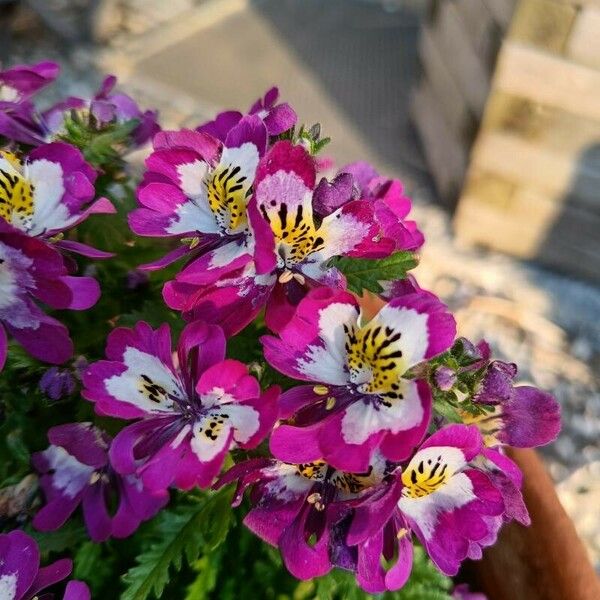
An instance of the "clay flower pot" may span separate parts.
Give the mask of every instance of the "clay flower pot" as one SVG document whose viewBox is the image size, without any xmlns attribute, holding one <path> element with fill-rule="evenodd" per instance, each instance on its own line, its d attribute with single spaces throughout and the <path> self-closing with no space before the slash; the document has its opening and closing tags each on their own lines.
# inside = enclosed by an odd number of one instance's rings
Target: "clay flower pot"
<svg viewBox="0 0 600 600">
<path fill-rule="evenodd" d="M 534 450 L 526 449 L 521 450 L 510 449 L 508 453 L 519 464 L 524 476 L 523 493 L 533 524 L 528 528 L 515 523 L 504 526 L 496 544 L 485 551 L 482 561 L 474 561 L 467 565 L 465 570 L 475 589 L 485 592 L 490 600 L 600 600 L 600 581 L 589 560 L 584 547 L 576 532 L 573 524 L 560 503 L 552 481 L 542 461 Z"/>
</svg>

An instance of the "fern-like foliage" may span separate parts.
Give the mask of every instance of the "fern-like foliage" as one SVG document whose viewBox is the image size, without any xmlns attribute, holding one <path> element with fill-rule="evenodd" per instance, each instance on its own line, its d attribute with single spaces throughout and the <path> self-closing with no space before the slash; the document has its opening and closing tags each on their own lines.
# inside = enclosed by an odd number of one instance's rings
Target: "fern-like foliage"
<svg viewBox="0 0 600 600">
<path fill-rule="evenodd" d="M 204 550 L 211 551 L 218 547 L 224 540 L 228 531 L 231 514 L 229 489 L 214 494 L 206 495 L 193 505 L 180 507 L 176 510 L 164 510 L 156 520 L 148 547 L 136 559 L 137 565 L 133 567 L 124 575 L 123 580 L 127 587 L 120 599 L 124 600 L 145 600 L 153 595 L 159 599 L 170 579 L 170 571 L 180 572 L 184 555 L 189 565 L 193 564 Z"/>
</svg>

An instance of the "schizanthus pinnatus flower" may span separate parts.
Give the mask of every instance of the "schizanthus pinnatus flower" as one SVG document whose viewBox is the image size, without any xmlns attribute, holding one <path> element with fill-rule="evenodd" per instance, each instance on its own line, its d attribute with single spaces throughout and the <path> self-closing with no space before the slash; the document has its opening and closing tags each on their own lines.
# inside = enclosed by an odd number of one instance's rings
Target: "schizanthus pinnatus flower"
<svg viewBox="0 0 600 600">
<path fill-rule="evenodd" d="M 217 487 L 237 480 L 238 484 L 233 505 L 238 506 L 241 502 L 244 491 L 248 486 L 253 486 L 251 497 L 253 507 L 244 519 L 244 524 L 264 541 L 280 549 L 286 567 L 298 579 L 308 579 L 326 574 L 335 566 L 356 570 L 356 559 L 345 545 L 343 538 L 337 535 L 336 525 L 352 513 L 349 501 L 358 498 L 362 492 L 380 483 L 385 476 L 386 460 L 377 455 L 364 473 L 350 473 L 337 470 L 321 460 L 300 464 L 286 463 L 271 459 L 254 459 L 237 464 L 219 479 Z"/>
<path fill-rule="evenodd" d="M 135 475 L 120 476 L 110 465 L 108 455 L 111 440 L 109 436 L 89 423 L 74 423 L 51 428 L 48 432 L 48 438 L 51 444 L 45 451 L 36 453 L 31 460 L 41 476 L 40 483 L 48 503 L 35 515 L 33 526 L 42 531 L 52 531 L 61 527 L 81 503 L 87 529 L 91 539 L 96 542 L 104 541 L 111 536 L 119 538 L 127 537 L 135 531 L 141 522 L 153 517 L 168 501 L 168 493 L 163 491 L 150 494 Z M 115 514 L 111 516 L 109 506 L 116 504 Z"/>
<path fill-rule="evenodd" d="M 40 597 L 40 592 L 66 578 L 72 572 L 72 561 L 67 559 L 61 559 L 46 567 L 39 567 L 40 554 L 36 541 L 20 530 L 15 530 L 5 534 L 0 534 L 0 599 L 5 600 L 35 600 L 39 598 L 52 600 L 55 595 L 43 593 Z M 90 591 L 85 584 L 79 581 L 70 581 L 66 587 L 63 600 L 90 600 Z"/>
<path fill-rule="evenodd" d="M 136 423 L 126 426 L 116 437 L 110 449 L 112 465 L 122 474 L 137 474 L 149 490 L 162 490 L 172 484 L 182 489 L 189 489 L 195 486 L 208 487 L 219 472 L 228 451 L 234 447 L 253 448 L 269 434 L 277 415 L 278 387 L 272 387 L 262 393 L 258 381 L 248 374 L 247 366 L 235 360 L 225 360 L 225 336 L 219 327 L 199 322 L 189 323 L 180 336 L 177 352 L 177 363 L 173 361 L 169 328 L 165 324 L 156 330 L 141 321 L 132 329 L 118 328 L 108 338 L 106 353 L 108 360 L 91 364 L 84 376 L 84 396 L 95 403 L 97 413 L 125 419 L 137 419 Z"/>
<path fill-rule="evenodd" d="M 86 219 L 89 215 L 99 213 L 114 213 L 115 209 L 107 199 L 103 198 L 94 201 L 96 172 L 86 161 L 79 150 L 66 143 L 56 142 L 38 147 L 26 155 L 22 155 L 0 150 L 0 218 L 16 229 L 32 237 L 52 238 Z M 75 242 L 57 242 L 58 247 L 93 257 L 105 257 L 109 255 Z"/>
<path fill-rule="evenodd" d="M 93 213 L 115 212 L 112 205 L 106 198 L 93 201 L 95 194 L 94 183 L 96 175 L 78 150 L 65 143 L 53 143 L 36 148 L 24 157 L 5 151 L 0 152 L 0 307 L 0 367 L 6 356 L 6 330 L 35 357 L 47 362 L 59 364 L 67 360 L 72 353 L 72 344 L 65 328 L 56 320 L 45 315 L 33 300 L 41 301 L 53 308 L 62 309 L 84 310 L 94 305 L 99 298 L 100 288 L 92 277 L 75 277 L 70 271 L 71 263 L 67 263 L 59 251 L 75 252 L 89 257 L 104 258 L 111 255 L 77 242 L 57 239 L 64 231 L 73 227 Z"/>
<path fill-rule="evenodd" d="M 4 364 L 7 351 L 6 331 L 13 336 L 31 355 L 45 362 L 61 364 L 73 354 L 73 346 L 66 327 L 55 319 L 46 315 L 38 306 L 36 301 L 41 301 L 54 308 L 63 309 L 84 310 L 94 305 L 100 294 L 99 286 L 93 278 L 70 276 L 66 268 L 63 257 L 54 247 L 41 239 L 27 236 L 0 219 L 0 369 Z"/>
<path fill-rule="evenodd" d="M 300 302 L 295 315 L 278 337 L 266 336 L 262 338 L 266 360 L 279 371 L 293 378 L 311 382 L 284 392 L 281 402 L 281 417 L 292 419 L 292 423 L 280 425 L 271 436 L 271 450 L 278 459 L 308 462 L 322 458 L 337 468 L 356 472 L 365 471 L 377 447 L 388 460 L 397 461 L 406 459 L 425 434 L 431 415 L 431 393 L 426 381 L 405 378 L 405 374 L 413 367 L 449 348 L 455 336 L 455 322 L 442 303 L 431 294 L 423 292 L 402 296 L 390 301 L 367 324 L 362 321 L 356 299 L 350 293 L 321 288 L 314 290 Z"/>
<path fill-rule="evenodd" d="M 266 325 L 277 331 L 288 321 L 300 299 L 312 288 L 322 284 L 345 288 L 344 276 L 328 262 L 335 256 L 382 258 L 397 250 L 414 250 L 422 244 L 422 237 L 412 222 L 404 220 L 410 208 L 410 201 L 402 195 L 399 183 L 383 180 L 364 191 L 350 173 L 341 173 L 332 183 L 324 179 L 317 183 L 317 163 L 304 146 L 285 140 L 270 144 L 274 132 L 285 125 L 279 117 L 288 110 L 277 111 L 277 129 L 269 119 L 275 109 L 265 108 L 246 116 L 231 111 L 195 131 L 163 132 L 154 138 L 155 152 L 146 160 L 147 171 L 138 192 L 140 207 L 130 215 L 130 226 L 138 235 L 180 238 L 183 245 L 146 268 L 159 268 L 187 255 L 190 261 L 164 289 L 164 299 L 170 307 L 181 311 L 187 320 L 198 318 L 221 325 L 229 335 L 236 333 L 251 321 L 266 304 Z M 265 97 L 263 104 L 269 105 L 273 102 Z"/>
<path fill-rule="evenodd" d="M 32 96 L 55 80 L 59 72 L 59 66 L 53 62 L 46 61 L 31 65 L 18 65 L 0 72 L 0 135 L 8 139 L 30 145 L 37 145 L 43 141 L 43 130 L 40 119 L 31 100 Z"/>
</svg>

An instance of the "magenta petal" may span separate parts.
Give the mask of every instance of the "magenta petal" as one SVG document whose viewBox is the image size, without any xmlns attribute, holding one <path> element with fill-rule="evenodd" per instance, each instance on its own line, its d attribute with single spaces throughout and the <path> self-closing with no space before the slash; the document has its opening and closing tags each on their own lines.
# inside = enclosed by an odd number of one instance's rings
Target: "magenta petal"
<svg viewBox="0 0 600 600">
<path fill-rule="evenodd" d="M 382 529 L 394 511 L 397 503 L 400 497 L 403 485 L 400 478 L 396 477 L 392 481 L 391 485 L 384 484 L 380 491 L 374 493 L 373 496 L 362 502 L 358 500 L 351 526 L 347 536 L 347 543 L 350 545 L 356 545 L 375 535 L 378 531 Z"/>
<path fill-rule="evenodd" d="M 413 562 L 413 546 L 410 536 L 406 535 L 398 542 L 398 558 L 396 564 L 385 574 L 385 582 L 387 590 L 397 590 L 404 586 L 411 574 Z"/>
<path fill-rule="evenodd" d="M 66 327 L 51 317 L 44 316 L 43 321 L 37 329 L 17 329 L 5 324 L 8 330 L 15 339 L 33 356 L 44 362 L 55 364 L 61 364 L 70 358 L 73 353 L 73 345 Z"/>
<path fill-rule="evenodd" d="M 301 509 L 305 501 L 304 495 L 289 502 L 281 504 L 270 504 L 267 506 L 258 506 L 251 509 L 244 519 L 244 525 L 260 538 L 264 541 L 274 546 L 277 546 L 284 530 L 288 528 L 297 516 Z"/>
<path fill-rule="evenodd" d="M 64 250 L 85 256 L 90 258 L 101 259 L 110 258 L 116 255 L 114 253 L 101 251 L 83 243 L 67 240 L 62 240 L 55 243 L 55 246 L 61 250 Z"/>
<path fill-rule="evenodd" d="M 90 600 L 91 596 L 90 591 L 88 587 L 85 583 L 81 581 L 73 580 L 68 583 L 65 590 L 65 594 L 62 600 Z"/>
<path fill-rule="evenodd" d="M 54 531 L 60 528 L 75 511 L 81 500 L 80 494 L 72 498 L 61 495 L 49 502 L 37 512 L 33 520 L 33 525 L 36 530 L 45 532 Z"/>
<path fill-rule="evenodd" d="M 466 461 L 473 460 L 477 455 L 481 453 L 483 446 L 482 437 L 476 425 L 467 425 L 453 424 L 442 428 L 426 439 L 421 448 L 444 446 L 453 446 L 458 448 L 463 452 Z"/>
<path fill-rule="evenodd" d="M 170 149 L 185 149 L 192 160 L 184 162 L 192 162 L 196 158 L 189 153 L 190 150 L 198 154 L 204 160 L 209 163 L 214 163 L 220 153 L 222 145 L 218 140 L 206 133 L 184 129 L 177 131 L 161 131 L 156 134 L 153 139 L 153 145 L 155 150 Z M 152 167 L 147 161 L 147 167 Z"/>
<path fill-rule="evenodd" d="M 378 531 L 375 535 L 368 539 L 359 546 L 356 578 L 358 583 L 362 589 L 371 594 L 379 594 L 386 591 L 385 578 L 385 574 L 381 565 L 381 558 L 383 550 L 383 544 L 384 538 L 383 531 Z"/>
<path fill-rule="evenodd" d="M 345 442 L 342 433 L 342 422 L 345 412 L 343 410 L 321 422 L 319 433 L 319 444 L 324 460 L 338 469 L 350 472 L 359 473 L 367 471 L 374 452 L 386 434 L 385 429 L 372 434 L 363 444 L 350 444 Z"/>
<path fill-rule="evenodd" d="M 215 388 L 221 389 L 226 393 L 232 395 L 237 401 L 260 397 L 260 386 L 255 378 L 248 374 L 248 368 L 245 364 L 233 359 L 226 359 L 219 363 L 211 366 L 202 374 L 197 384 L 196 389 L 199 394 L 210 394 Z"/>
<path fill-rule="evenodd" d="M 258 150 L 258 154 L 262 156 L 266 150 L 268 136 L 266 126 L 260 117 L 253 115 L 249 115 L 244 117 L 228 132 L 225 143 L 228 148 L 240 147 L 245 143 L 251 143 L 255 145 Z"/>
<path fill-rule="evenodd" d="M 300 385 L 283 392 L 279 401 L 279 419 L 289 419 L 301 409 L 307 406 L 323 399 L 323 396 L 317 395 L 314 391 L 314 385 Z"/>
<path fill-rule="evenodd" d="M 83 464 L 96 468 L 101 468 L 107 465 L 108 462 L 107 453 L 110 441 L 107 435 L 101 432 L 90 423 L 82 423 L 78 422 L 55 426 L 48 430 L 48 439 L 52 445 L 63 447 L 70 454 Z"/>
<path fill-rule="evenodd" d="M 115 436 L 109 451 L 110 461 L 115 470 L 119 473 L 125 475 L 131 474 L 135 472 L 137 467 L 137 462 L 134 455 L 134 449 L 137 443 L 157 428 L 155 419 L 139 421 L 124 428 Z"/>
<path fill-rule="evenodd" d="M 503 413 L 502 417 L 503 427 L 498 437 L 508 445 L 516 447 L 534 447 L 548 444 L 557 438 L 561 427 L 561 415 L 560 406 L 553 396 L 532 386 L 519 386 L 514 388 L 513 393 L 510 398 L 502 407 Z"/>
<path fill-rule="evenodd" d="M 220 362 L 225 358 L 226 340 L 223 332 L 220 327 L 199 321 L 195 321 L 187 325 L 181 333 L 178 344 L 178 350 L 179 364 L 182 369 L 191 369 L 191 373 L 198 377 L 210 367 Z M 192 360 L 194 364 L 187 365 L 188 360 Z"/>
<path fill-rule="evenodd" d="M 333 568 L 328 555 L 329 535 L 329 528 L 325 528 L 321 536 L 314 545 L 309 545 L 304 538 L 304 526 L 311 506 L 306 503 L 299 516 L 283 532 L 279 541 L 279 546 L 285 566 L 297 579 L 305 580 L 324 575 Z"/>
<path fill-rule="evenodd" d="M 22 599 L 25 594 L 35 581 L 39 566 L 40 556 L 39 550 L 37 544 L 31 537 L 20 530 L 14 530 L 6 534 L 0 534 L 0 576 L 16 573 L 18 573 L 16 585 L 16 598 Z"/>
<path fill-rule="evenodd" d="M 405 431 L 401 431 L 395 434 L 390 432 L 386 434 L 381 444 L 380 450 L 385 457 L 394 462 L 400 462 L 409 458 L 423 438 L 428 428 L 431 416 L 432 404 L 431 392 L 428 384 L 422 380 L 418 380 L 416 383 L 423 410 L 423 417 L 420 423 L 411 429 Z"/>
<path fill-rule="evenodd" d="M 95 542 L 101 542 L 107 540 L 111 533 L 111 519 L 106 504 L 104 485 L 99 482 L 94 485 L 87 488 L 84 493 L 82 503 L 85 524 L 91 539 Z"/>
<path fill-rule="evenodd" d="M 150 263 L 139 265 L 138 269 L 146 271 L 152 271 L 161 269 L 175 262 L 190 252 L 189 247 L 184 245 L 182 245 L 171 251 L 159 259 Z"/>
<path fill-rule="evenodd" d="M 34 598 L 38 592 L 66 578 L 71 573 L 73 565 L 72 561 L 68 559 L 60 559 L 48 566 L 40 568 L 36 577 L 31 586 L 27 591 L 29 597 Z"/>
<path fill-rule="evenodd" d="M 319 443 L 319 431 L 322 424 L 318 423 L 314 425 L 305 427 L 298 427 L 287 425 L 281 425 L 274 430 L 270 439 L 270 452 L 277 458 L 285 462 L 296 463 L 300 463 L 311 462 L 322 458 L 322 453 Z"/>
</svg>

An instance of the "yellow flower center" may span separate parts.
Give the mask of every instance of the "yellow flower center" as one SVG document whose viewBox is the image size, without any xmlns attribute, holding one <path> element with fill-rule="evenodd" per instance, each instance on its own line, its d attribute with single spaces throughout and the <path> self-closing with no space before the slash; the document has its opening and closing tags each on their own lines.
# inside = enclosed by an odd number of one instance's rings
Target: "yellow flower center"
<svg viewBox="0 0 600 600">
<path fill-rule="evenodd" d="M 0 166 L 0 215 L 6 222 L 11 223 L 18 222 L 26 227 L 31 220 L 34 211 L 33 198 L 33 187 L 30 183 L 21 173 L 22 164 L 19 158 L 15 154 L 4 151 L 0 151 L 0 157 L 11 165 Z"/>
<path fill-rule="evenodd" d="M 438 455 L 437 459 L 430 459 L 422 460 L 413 465 L 409 464 L 408 468 L 402 472 L 401 477 L 404 487 L 402 492 L 403 496 L 414 499 L 425 497 L 438 490 L 444 485 L 453 474 L 449 468 L 447 463 L 443 461 L 442 457 Z"/>
<path fill-rule="evenodd" d="M 370 394 L 379 394 L 390 406 L 393 401 L 403 398 L 400 379 L 406 369 L 406 365 L 399 344 L 402 334 L 389 327 L 381 325 L 374 321 L 361 328 L 345 325 L 347 362 L 351 381 L 358 386 L 360 392 Z"/>
<path fill-rule="evenodd" d="M 371 465 L 365 473 L 350 473 L 336 470 L 332 470 L 329 474 L 329 481 L 338 489 L 345 492 L 355 494 L 376 484 L 382 480 L 382 475 Z M 318 481 L 324 481 L 328 475 L 329 464 L 322 460 L 318 460 L 313 462 L 295 465 L 298 474 L 307 479 Z"/>
<path fill-rule="evenodd" d="M 209 204 L 219 226 L 228 233 L 236 233 L 247 225 L 246 202 L 247 189 L 244 184 L 246 177 L 240 174 L 241 170 L 239 166 L 227 165 L 219 165 L 211 174 L 206 184 Z"/>
<path fill-rule="evenodd" d="M 263 216 L 269 223 L 275 239 L 280 254 L 288 267 L 301 262 L 309 255 L 323 249 L 325 242 L 322 232 L 315 226 L 312 211 L 307 211 L 303 205 L 299 204 L 294 210 L 290 211 L 285 203 L 278 204 L 274 202 L 274 208 L 261 206 Z"/>
</svg>

